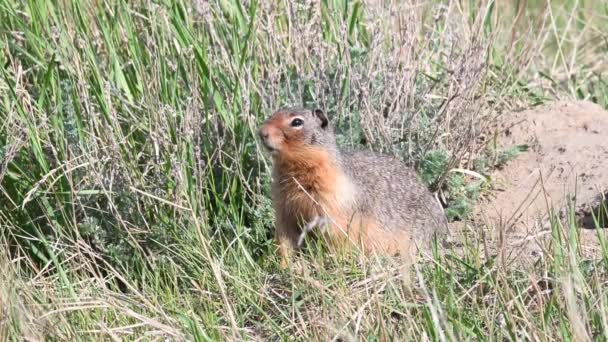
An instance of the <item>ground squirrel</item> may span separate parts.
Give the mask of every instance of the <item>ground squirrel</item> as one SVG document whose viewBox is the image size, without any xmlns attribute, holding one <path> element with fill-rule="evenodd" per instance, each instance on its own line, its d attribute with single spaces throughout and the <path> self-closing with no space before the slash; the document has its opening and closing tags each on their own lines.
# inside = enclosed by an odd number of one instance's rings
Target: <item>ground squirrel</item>
<svg viewBox="0 0 608 342">
<path fill-rule="evenodd" d="M 391 255 L 411 255 L 415 243 L 429 243 L 435 235 L 444 236 L 447 231 L 447 221 L 443 210 L 433 195 L 419 179 L 416 172 L 394 157 L 367 151 L 349 151 L 338 148 L 333 127 L 322 109 L 310 110 L 302 108 L 284 108 L 277 111 L 263 123 L 259 130 L 260 138 L 273 158 L 273 171 L 272 196 L 275 213 L 275 237 L 282 266 L 287 266 L 292 251 L 298 248 L 307 232 L 323 235 L 330 244 L 336 246 L 359 246 L 365 253 L 376 252 Z"/>
</svg>

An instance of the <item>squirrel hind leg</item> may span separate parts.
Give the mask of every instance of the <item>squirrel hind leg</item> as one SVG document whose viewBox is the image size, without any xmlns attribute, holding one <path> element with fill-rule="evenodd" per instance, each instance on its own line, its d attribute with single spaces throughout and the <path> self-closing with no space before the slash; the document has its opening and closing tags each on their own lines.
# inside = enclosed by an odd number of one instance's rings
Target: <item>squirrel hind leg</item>
<svg viewBox="0 0 608 342">
<path fill-rule="evenodd" d="M 306 235 L 312 232 L 316 229 L 322 233 L 326 231 L 327 226 L 330 222 L 329 218 L 325 216 L 315 216 L 303 227 L 296 246 L 300 247 L 303 243 Z"/>
</svg>

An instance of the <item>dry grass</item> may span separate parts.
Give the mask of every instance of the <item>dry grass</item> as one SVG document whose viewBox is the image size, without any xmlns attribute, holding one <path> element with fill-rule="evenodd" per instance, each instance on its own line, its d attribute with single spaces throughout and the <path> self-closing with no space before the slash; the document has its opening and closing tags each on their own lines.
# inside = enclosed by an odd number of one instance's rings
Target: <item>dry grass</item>
<svg viewBox="0 0 608 342">
<path fill-rule="evenodd" d="M 435 261 L 418 265 L 412 277 L 402 277 L 390 260 L 364 260 L 355 255 L 331 259 L 322 249 L 309 251 L 293 272 L 279 272 L 271 243 L 272 213 L 268 199 L 269 165 L 254 135 L 258 124 L 273 108 L 293 104 L 323 107 L 338 125 L 340 144 L 389 151 L 417 167 L 431 187 L 439 190 L 452 217 L 464 217 L 483 187 L 453 168 L 484 174 L 491 151 L 492 132 L 497 116 L 554 98 L 581 97 L 608 106 L 605 65 L 607 8 L 598 2 L 556 4 L 478 2 L 472 8 L 458 2 L 319 1 L 280 2 L 107 0 L 81 3 L 59 0 L 45 2 L 0 0 L 0 244 L 0 339 L 218 340 L 265 339 L 411 339 L 415 340 L 506 339 L 557 340 L 603 336 L 607 326 L 604 290 L 605 263 L 578 259 L 576 245 L 563 240 L 550 247 L 554 254 L 528 273 L 501 267 L 492 256 L 482 256 L 482 241 L 468 240 L 460 256 L 435 256 Z M 555 223 L 554 234 L 572 233 L 576 228 Z"/>
</svg>

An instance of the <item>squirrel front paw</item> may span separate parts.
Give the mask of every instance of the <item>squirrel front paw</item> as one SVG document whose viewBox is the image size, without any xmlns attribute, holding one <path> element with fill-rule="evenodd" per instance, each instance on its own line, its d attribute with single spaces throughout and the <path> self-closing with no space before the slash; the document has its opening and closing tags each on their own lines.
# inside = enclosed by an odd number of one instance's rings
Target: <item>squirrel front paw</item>
<svg viewBox="0 0 608 342">
<path fill-rule="evenodd" d="M 297 243 L 297 247 L 301 247 L 307 234 L 311 232 L 315 229 L 318 229 L 320 233 L 326 232 L 327 226 L 330 222 L 329 218 L 325 216 L 316 216 L 304 226 L 300 235 Z"/>
</svg>

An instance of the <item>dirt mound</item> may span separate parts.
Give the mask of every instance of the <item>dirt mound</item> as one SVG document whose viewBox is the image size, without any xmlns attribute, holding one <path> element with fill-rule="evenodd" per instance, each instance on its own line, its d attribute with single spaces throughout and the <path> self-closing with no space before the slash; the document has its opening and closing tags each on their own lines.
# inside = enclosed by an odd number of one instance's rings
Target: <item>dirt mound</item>
<svg viewBox="0 0 608 342">
<path fill-rule="evenodd" d="M 568 206 L 576 209 L 576 215 L 581 225 L 586 228 L 596 228 L 591 212 L 605 206 L 608 193 L 608 112 L 597 105 L 587 102 L 561 102 L 509 115 L 502 124 L 498 139 L 499 149 L 524 144 L 528 145 L 528 150 L 491 175 L 495 191 L 476 210 L 476 218 L 493 228 L 495 236 L 500 232 L 500 239 L 513 256 L 535 256 L 542 251 L 544 244 L 551 235 L 548 223 L 549 208 L 562 217 L 568 214 Z M 597 240 L 598 229 L 585 229 L 581 231 L 583 254 L 596 257 L 599 250 Z M 599 226 L 608 227 L 608 223 L 604 214 Z"/>
</svg>

